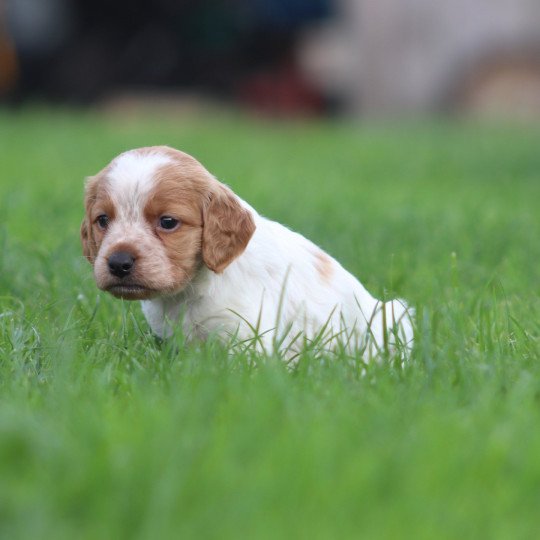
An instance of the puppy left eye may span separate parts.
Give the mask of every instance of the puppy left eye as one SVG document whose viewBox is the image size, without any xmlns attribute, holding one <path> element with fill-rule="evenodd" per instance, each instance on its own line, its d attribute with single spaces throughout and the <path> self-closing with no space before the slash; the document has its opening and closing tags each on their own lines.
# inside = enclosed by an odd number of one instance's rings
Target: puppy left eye
<svg viewBox="0 0 540 540">
<path fill-rule="evenodd" d="M 172 217 L 168 216 L 162 216 L 159 220 L 159 226 L 163 229 L 169 231 L 176 229 L 179 225 L 180 221 Z"/>
<path fill-rule="evenodd" d="M 104 230 L 108 227 L 109 223 L 109 218 L 107 215 L 103 214 L 97 217 L 96 222 L 101 229 Z"/>
</svg>

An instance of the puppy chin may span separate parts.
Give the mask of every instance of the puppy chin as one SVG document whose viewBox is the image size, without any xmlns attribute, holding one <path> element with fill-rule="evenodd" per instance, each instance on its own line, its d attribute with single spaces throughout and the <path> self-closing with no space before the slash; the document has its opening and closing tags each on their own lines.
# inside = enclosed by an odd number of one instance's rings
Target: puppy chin
<svg viewBox="0 0 540 540">
<path fill-rule="evenodd" d="M 147 300 L 159 297 L 172 297 L 186 289 L 187 283 L 175 284 L 163 284 L 158 286 L 154 283 L 150 285 L 141 280 L 100 280 L 96 280 L 98 288 L 111 294 L 112 296 L 126 300 Z"/>
<path fill-rule="evenodd" d="M 132 278 L 117 279 L 107 274 L 99 272 L 95 272 L 95 280 L 98 288 L 111 294 L 112 296 L 126 300 L 147 300 L 159 296 L 160 291 L 143 280 Z"/>
<path fill-rule="evenodd" d="M 131 283 L 115 283 L 101 288 L 115 297 L 127 300 L 146 300 L 154 298 L 160 295 L 160 291 L 149 288 L 139 284 Z"/>
</svg>

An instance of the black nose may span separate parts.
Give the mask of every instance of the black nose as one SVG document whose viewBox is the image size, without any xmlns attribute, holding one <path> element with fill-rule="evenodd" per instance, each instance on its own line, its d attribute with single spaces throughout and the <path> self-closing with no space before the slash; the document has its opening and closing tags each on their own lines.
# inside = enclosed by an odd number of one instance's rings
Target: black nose
<svg viewBox="0 0 540 540">
<path fill-rule="evenodd" d="M 112 254 L 108 259 L 108 266 L 111 273 L 115 276 L 122 278 L 130 274 L 133 268 L 134 264 L 134 257 L 129 253 L 120 251 Z"/>
</svg>

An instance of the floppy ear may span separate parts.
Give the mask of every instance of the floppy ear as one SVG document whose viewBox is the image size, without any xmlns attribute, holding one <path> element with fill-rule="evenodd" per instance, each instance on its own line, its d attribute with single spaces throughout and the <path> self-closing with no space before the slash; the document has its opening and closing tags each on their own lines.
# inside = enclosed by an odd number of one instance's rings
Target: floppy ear
<svg viewBox="0 0 540 540">
<path fill-rule="evenodd" d="M 97 187 L 97 181 L 96 177 L 89 177 L 86 182 L 84 202 L 85 208 L 85 216 L 81 224 L 80 231 L 80 236 L 83 250 L 83 254 L 92 265 L 97 254 L 97 247 L 92 232 L 92 228 L 90 220 L 90 214 L 95 200 Z"/>
<path fill-rule="evenodd" d="M 82 246 L 83 254 L 92 265 L 94 261 L 97 254 L 96 250 L 96 246 L 92 236 L 91 229 L 87 218 L 85 217 L 82 222 L 80 230 L 80 235 Z"/>
<path fill-rule="evenodd" d="M 255 230 L 255 224 L 251 213 L 242 206 L 236 196 L 225 185 L 219 185 L 210 193 L 210 199 L 203 209 L 203 227 L 202 254 L 203 260 L 207 267 L 216 273 L 220 273 L 237 257 L 244 251 Z"/>
</svg>

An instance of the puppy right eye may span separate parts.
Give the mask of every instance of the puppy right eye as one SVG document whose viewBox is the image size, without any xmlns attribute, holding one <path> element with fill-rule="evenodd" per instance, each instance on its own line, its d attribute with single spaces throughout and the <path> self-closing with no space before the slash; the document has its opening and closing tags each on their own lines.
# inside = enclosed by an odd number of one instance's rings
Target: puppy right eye
<svg viewBox="0 0 540 540">
<path fill-rule="evenodd" d="M 178 226 L 180 222 L 180 221 L 172 217 L 168 216 L 162 216 L 159 221 L 159 227 L 164 230 L 169 231 L 175 230 Z"/>
<path fill-rule="evenodd" d="M 97 217 L 96 222 L 101 229 L 106 229 L 109 223 L 109 219 L 107 215 L 103 214 Z"/>
</svg>

